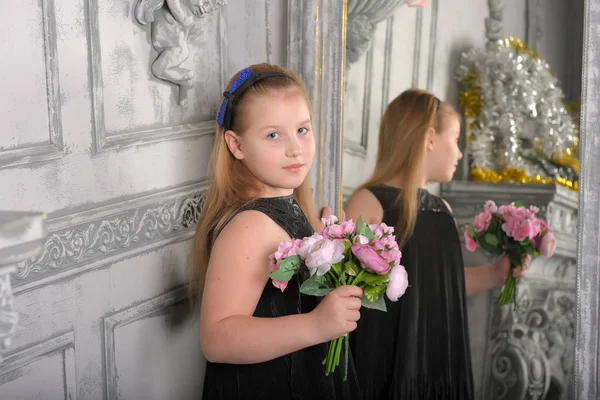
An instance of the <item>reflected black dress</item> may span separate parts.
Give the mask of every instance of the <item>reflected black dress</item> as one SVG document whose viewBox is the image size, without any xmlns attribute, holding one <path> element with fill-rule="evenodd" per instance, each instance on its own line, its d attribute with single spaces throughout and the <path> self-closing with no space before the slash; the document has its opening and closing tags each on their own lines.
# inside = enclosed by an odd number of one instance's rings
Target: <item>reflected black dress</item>
<svg viewBox="0 0 600 400">
<path fill-rule="evenodd" d="M 324 367 L 321 363 L 327 354 L 327 344 L 321 344 L 262 363 L 245 365 L 224 364 L 207 362 L 202 400 L 234 400 L 238 399 L 259 400 L 317 400 L 324 399 L 350 400 L 361 399 L 354 366 L 349 356 L 348 381 L 342 382 L 343 360 L 335 373 L 326 378 Z M 270 280 L 266 285 L 256 307 L 253 316 L 268 318 L 311 312 L 318 303 L 319 297 L 300 295 L 298 278 L 294 277 L 283 292 L 273 286 Z M 302 238 L 313 234 L 313 228 L 292 196 L 272 198 L 258 198 L 238 211 L 253 210 L 259 211 L 268 216 L 280 226 L 293 238 Z"/>
<path fill-rule="evenodd" d="M 401 264 L 406 268 L 410 286 L 403 297 L 394 303 L 386 299 L 387 313 L 362 308 L 357 330 L 351 334 L 351 348 L 364 400 L 410 399 L 415 400 L 473 400 L 473 388 L 470 349 L 467 319 L 464 267 L 460 241 L 454 219 L 442 199 L 429 193 L 425 190 L 419 190 L 420 205 L 414 234 L 402 250 Z M 400 208 L 397 203 L 399 189 L 387 186 L 368 188 L 377 197 L 384 211 L 383 222 L 390 226 L 396 225 L 400 215 Z"/>
</svg>

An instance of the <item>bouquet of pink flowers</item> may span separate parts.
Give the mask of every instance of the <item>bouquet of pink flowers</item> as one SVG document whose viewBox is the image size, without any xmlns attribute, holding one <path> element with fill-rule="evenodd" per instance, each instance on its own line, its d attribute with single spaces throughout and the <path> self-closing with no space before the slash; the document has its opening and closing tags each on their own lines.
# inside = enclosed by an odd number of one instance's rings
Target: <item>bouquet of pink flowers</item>
<svg viewBox="0 0 600 400">
<path fill-rule="evenodd" d="M 492 200 L 485 202 L 484 211 L 477 215 L 473 225 L 467 224 L 464 232 L 466 249 L 474 253 L 478 243 L 484 250 L 497 255 L 506 254 L 510 257 L 511 267 L 499 299 L 499 305 L 507 305 L 512 298 L 516 307 L 516 280 L 513 276 L 512 269 L 522 265 L 522 256 L 526 254 L 540 255 L 551 258 L 556 248 L 556 240 L 551 230 L 543 220 L 536 216 L 539 210 L 536 206 L 525 207 L 518 202 L 498 207 Z"/>
<path fill-rule="evenodd" d="M 350 220 L 339 223 L 335 215 L 322 220 L 325 225 L 323 231 L 306 238 L 280 243 L 278 250 L 270 256 L 272 271 L 270 275 L 273 285 L 283 291 L 292 277 L 298 273 L 302 284 L 299 290 L 305 295 L 324 296 L 337 287 L 344 285 L 357 285 L 363 290 L 362 304 L 364 307 L 386 311 L 386 304 L 383 296 L 384 292 L 391 301 L 397 301 L 404 293 L 409 284 L 406 269 L 400 264 L 401 252 L 393 235 L 394 229 L 383 223 L 367 225 L 359 218 L 356 223 Z M 348 334 L 330 342 L 328 354 L 323 362 L 326 375 L 334 371 L 339 364 L 343 342 L 345 342 L 345 369 L 344 380 L 347 380 L 348 354 Z"/>
</svg>

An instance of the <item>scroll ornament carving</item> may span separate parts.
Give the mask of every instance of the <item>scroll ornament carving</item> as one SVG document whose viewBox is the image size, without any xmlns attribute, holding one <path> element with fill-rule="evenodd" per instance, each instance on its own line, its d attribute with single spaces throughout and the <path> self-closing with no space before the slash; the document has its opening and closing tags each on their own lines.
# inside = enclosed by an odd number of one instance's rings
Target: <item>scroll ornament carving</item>
<svg viewBox="0 0 600 400">
<path fill-rule="evenodd" d="M 428 0 L 348 0 L 346 52 L 346 61 L 348 66 L 358 61 L 367 50 L 375 29 L 376 24 L 390 17 L 395 10 L 404 3 L 411 7 L 424 7 L 428 2 Z"/>
<path fill-rule="evenodd" d="M 139 246 L 173 236 L 180 232 L 187 231 L 195 226 L 205 199 L 204 193 L 195 194 L 173 201 L 167 204 L 153 206 L 148 208 L 139 208 L 128 211 L 114 217 L 72 227 L 50 234 L 45 243 L 43 250 L 39 256 L 33 260 L 23 261 L 17 264 L 17 269 L 13 276 L 18 280 L 26 279 L 32 274 L 40 274 L 53 270 L 63 269 L 73 264 L 86 263 L 113 253 L 117 253 L 134 246 Z"/>
<path fill-rule="evenodd" d="M 192 81 L 195 75 L 193 70 L 183 65 L 190 55 L 189 44 L 201 34 L 202 28 L 197 21 L 206 15 L 213 12 L 219 7 L 226 5 L 226 0 L 138 0 L 135 9 L 135 17 L 140 25 L 151 25 L 151 37 L 152 45 L 158 54 L 152 65 L 152 72 L 155 77 L 175 84 L 178 88 L 178 99 L 179 105 L 186 106 L 188 93 L 192 86 Z"/>
<path fill-rule="evenodd" d="M 564 399 L 568 397 L 570 380 L 574 359 L 575 293 L 546 288 L 541 289 L 528 286 L 521 289 L 516 310 L 506 307 L 496 310 L 494 319 L 503 321 L 492 336 L 490 386 L 488 390 L 492 399 L 543 399 L 547 397 Z"/>
</svg>

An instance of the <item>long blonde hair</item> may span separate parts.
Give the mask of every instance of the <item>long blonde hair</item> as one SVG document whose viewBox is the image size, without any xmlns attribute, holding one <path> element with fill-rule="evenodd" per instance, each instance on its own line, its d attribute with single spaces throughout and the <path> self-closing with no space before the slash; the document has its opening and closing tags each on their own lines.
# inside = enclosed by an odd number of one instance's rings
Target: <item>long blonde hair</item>
<svg viewBox="0 0 600 400">
<path fill-rule="evenodd" d="M 389 104 L 381 120 L 379 131 L 378 150 L 374 172 L 367 182 L 363 184 L 361 188 L 384 184 L 397 176 L 402 175 L 402 188 L 398 202 L 402 214 L 396 225 L 396 235 L 399 246 L 403 246 L 413 234 L 417 218 L 419 202 L 418 191 L 422 184 L 427 132 L 431 128 L 439 132 L 446 116 L 451 115 L 458 115 L 451 105 L 441 101 L 431 93 L 417 89 L 410 89 L 403 92 Z"/>
<path fill-rule="evenodd" d="M 235 158 L 230 151 L 225 140 L 225 129 L 217 124 L 214 145 L 212 152 L 209 174 L 210 185 L 197 226 L 194 238 L 190 262 L 190 287 L 193 295 L 200 295 L 202 291 L 212 245 L 218 235 L 240 207 L 260 195 L 262 188 L 261 182 L 251 173 L 242 161 Z M 243 135 L 246 125 L 245 121 L 249 116 L 243 110 L 245 105 L 253 96 L 281 90 L 298 90 L 305 96 L 310 108 L 310 103 L 304 83 L 295 73 L 279 66 L 264 63 L 247 67 L 262 72 L 283 72 L 293 79 L 280 76 L 272 76 L 256 82 L 236 98 L 231 129 L 239 135 Z M 317 220 L 314 204 L 308 183 L 308 176 L 301 185 L 294 190 L 294 197 L 312 225 L 316 227 Z M 232 76 L 226 89 L 228 92 L 241 71 Z"/>
</svg>

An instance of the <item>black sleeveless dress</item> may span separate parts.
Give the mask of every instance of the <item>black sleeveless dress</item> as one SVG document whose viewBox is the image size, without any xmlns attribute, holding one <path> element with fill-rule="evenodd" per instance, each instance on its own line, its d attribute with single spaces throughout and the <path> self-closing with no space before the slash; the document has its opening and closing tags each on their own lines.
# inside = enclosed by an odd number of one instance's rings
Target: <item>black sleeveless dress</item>
<svg viewBox="0 0 600 400">
<path fill-rule="evenodd" d="M 386 299 L 387 313 L 362 308 L 357 330 L 350 335 L 352 352 L 364 400 L 473 400 L 473 390 L 470 348 L 467 319 L 464 267 L 460 241 L 454 219 L 442 199 L 429 193 L 425 190 L 420 190 L 420 208 L 414 234 L 403 248 L 401 264 L 406 267 L 410 287 L 396 303 Z M 400 190 L 386 185 L 368 188 L 377 197 L 384 211 L 383 222 L 390 226 L 396 226 L 400 216 L 400 209 L 397 202 Z"/>
<path fill-rule="evenodd" d="M 316 400 L 320 399 L 347 400 L 361 399 L 352 357 L 349 357 L 348 380 L 343 383 L 343 360 L 336 372 L 326 377 L 324 367 L 321 363 L 327 355 L 327 344 L 320 344 L 263 363 L 244 365 L 223 364 L 207 362 L 202 400 L 234 400 L 238 399 L 259 400 Z M 315 308 L 319 301 L 318 297 L 302 295 L 299 291 L 299 280 L 294 276 L 283 293 L 273 286 L 271 282 L 267 282 L 253 315 L 257 317 L 269 318 L 309 312 Z M 313 234 L 313 228 L 292 196 L 272 198 L 258 198 L 237 211 L 255 210 L 264 213 L 285 230 L 291 238 L 302 238 Z"/>
</svg>

